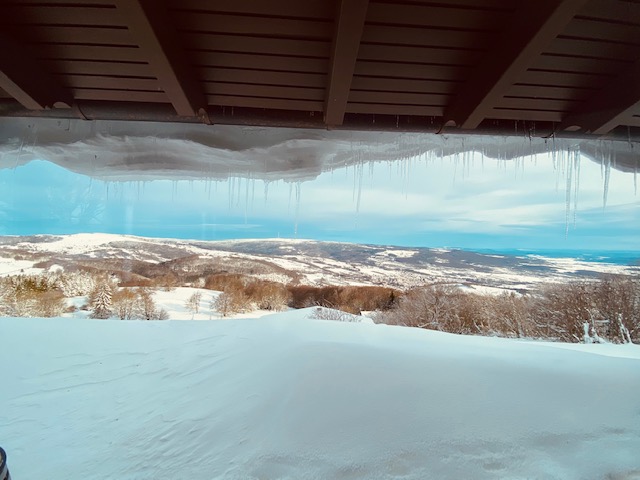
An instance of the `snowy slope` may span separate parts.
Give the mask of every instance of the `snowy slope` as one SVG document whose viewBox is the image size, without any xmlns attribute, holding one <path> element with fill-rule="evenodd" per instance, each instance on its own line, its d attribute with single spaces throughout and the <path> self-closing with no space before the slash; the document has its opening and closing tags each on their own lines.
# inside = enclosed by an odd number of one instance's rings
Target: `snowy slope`
<svg viewBox="0 0 640 480">
<path fill-rule="evenodd" d="M 255 320 L 196 322 L 130 322 L 63 319 L 0 319 L 2 386 L 0 393 L 0 441 L 7 452 L 13 479 L 223 479 L 563 479 L 637 479 L 640 473 L 640 347 L 634 346 L 609 346 L 602 356 L 599 345 L 586 345 L 575 351 L 553 345 L 489 338 L 459 336 L 407 328 L 307 320 L 308 311 L 295 311 Z"/>
</svg>

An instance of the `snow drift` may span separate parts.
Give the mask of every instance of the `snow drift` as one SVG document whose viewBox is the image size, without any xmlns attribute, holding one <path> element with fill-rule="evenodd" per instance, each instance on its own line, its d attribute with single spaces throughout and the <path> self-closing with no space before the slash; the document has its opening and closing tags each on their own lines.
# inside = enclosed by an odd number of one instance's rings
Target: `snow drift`
<svg viewBox="0 0 640 480">
<path fill-rule="evenodd" d="M 636 346 L 572 346 L 570 350 L 552 345 L 491 338 L 465 337 L 400 327 L 307 320 L 310 311 L 295 311 L 252 320 L 200 322 L 131 322 L 60 319 L 0 319 L 2 386 L 0 393 L 0 440 L 7 451 L 14 479 L 63 478 L 70 480 L 93 478 L 134 479 L 170 478 L 199 479 L 500 479 L 509 478 L 572 479 L 637 478 L 640 473 L 640 348 Z"/>
</svg>

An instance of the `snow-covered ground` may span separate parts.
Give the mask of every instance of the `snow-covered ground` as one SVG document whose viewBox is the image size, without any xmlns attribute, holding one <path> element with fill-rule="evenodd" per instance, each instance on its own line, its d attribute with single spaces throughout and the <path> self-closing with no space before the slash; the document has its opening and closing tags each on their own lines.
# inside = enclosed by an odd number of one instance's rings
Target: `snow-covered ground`
<svg viewBox="0 0 640 480">
<path fill-rule="evenodd" d="M 168 291 L 160 289 L 153 292 L 153 298 L 158 308 L 166 310 L 168 314 L 168 318 L 172 320 L 207 320 L 222 319 L 221 315 L 212 304 L 221 292 L 198 288 L 188 287 L 178 287 Z M 249 313 L 236 313 L 230 316 L 236 318 L 257 318 L 274 313 L 266 310 L 257 310 Z M 199 312 L 190 311 L 186 306 L 187 301 L 194 293 L 199 293 L 201 297 Z"/>
<path fill-rule="evenodd" d="M 14 480 L 56 478 L 69 480 L 102 479 L 417 479 L 640 479 L 640 346 L 586 345 L 567 349 L 565 345 L 463 336 L 399 327 L 308 320 L 309 309 L 250 320 L 127 322 L 78 319 L 0 319 L 1 350 L 0 436 Z"/>
<path fill-rule="evenodd" d="M 22 274 L 37 274 L 42 273 L 43 269 L 37 268 L 33 268 L 34 262 L 25 260 L 15 260 L 14 258 L 10 258 L 0 257 L 0 277 L 5 276 L 17 275 Z"/>
<path fill-rule="evenodd" d="M 469 284 L 497 288 L 510 291 L 534 289 L 545 283 L 598 277 L 602 275 L 637 275 L 640 271 L 639 266 L 581 260 L 576 258 L 557 258 L 534 255 L 511 256 L 505 255 L 489 255 L 443 249 L 416 249 L 300 240 L 267 239 L 253 240 L 199 241 L 138 237 L 127 235 L 88 233 L 61 236 L 38 235 L 27 237 L 3 237 L 14 241 L 0 242 L 0 276 L 41 273 L 43 269 L 34 267 L 45 261 L 82 264 L 86 260 L 102 261 L 118 259 L 136 260 L 156 264 L 171 260 L 191 258 L 192 266 L 221 261 L 238 266 L 245 262 L 260 266 L 260 272 L 252 276 L 265 280 L 289 283 L 294 279 L 301 284 L 321 286 L 332 285 L 381 285 L 405 289 L 436 282 Z M 346 254 L 330 258 L 343 248 L 350 250 L 353 258 Z M 473 262 L 467 261 L 464 257 L 472 254 Z M 185 261 L 182 267 L 189 268 L 189 261 Z"/>
</svg>

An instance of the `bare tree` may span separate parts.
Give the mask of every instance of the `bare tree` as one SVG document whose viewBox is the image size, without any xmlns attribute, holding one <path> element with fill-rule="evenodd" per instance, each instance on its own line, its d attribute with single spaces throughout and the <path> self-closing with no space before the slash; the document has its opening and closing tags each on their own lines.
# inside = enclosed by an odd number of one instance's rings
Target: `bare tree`
<svg viewBox="0 0 640 480">
<path fill-rule="evenodd" d="M 112 297 L 112 304 L 114 313 L 122 320 L 129 320 L 135 318 L 137 313 L 139 313 L 142 309 L 138 308 L 140 299 L 139 295 L 134 291 L 127 288 L 122 288 L 114 293 Z"/>
<path fill-rule="evenodd" d="M 192 320 L 195 315 L 199 312 L 202 296 L 201 292 L 195 292 L 186 300 L 185 305 L 188 311 L 192 312 Z"/>
</svg>

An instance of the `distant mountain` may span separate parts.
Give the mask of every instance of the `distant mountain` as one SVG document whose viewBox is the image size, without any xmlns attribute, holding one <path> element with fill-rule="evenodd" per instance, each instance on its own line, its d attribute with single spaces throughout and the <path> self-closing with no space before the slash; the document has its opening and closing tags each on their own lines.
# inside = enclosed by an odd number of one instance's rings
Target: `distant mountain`
<svg viewBox="0 0 640 480">
<path fill-rule="evenodd" d="M 526 291 L 544 282 L 553 282 L 579 278 L 593 278 L 606 274 L 640 274 L 639 265 L 622 265 L 571 258 L 554 258 L 537 255 L 511 255 L 480 253 L 472 251 L 425 248 L 411 248 L 302 240 L 265 239 L 258 240 L 208 241 L 159 239 L 107 234 L 77 234 L 64 236 L 40 235 L 17 237 L 0 237 L 0 275 L 36 272 L 52 269 L 74 270 L 79 268 L 105 271 L 138 278 L 151 278 L 169 273 L 179 274 L 183 278 L 194 280 L 218 273 L 236 273 L 289 283 L 313 285 L 384 285 L 403 289 L 427 283 L 444 282 L 463 284 L 475 289 L 490 287 L 509 290 Z"/>
</svg>

